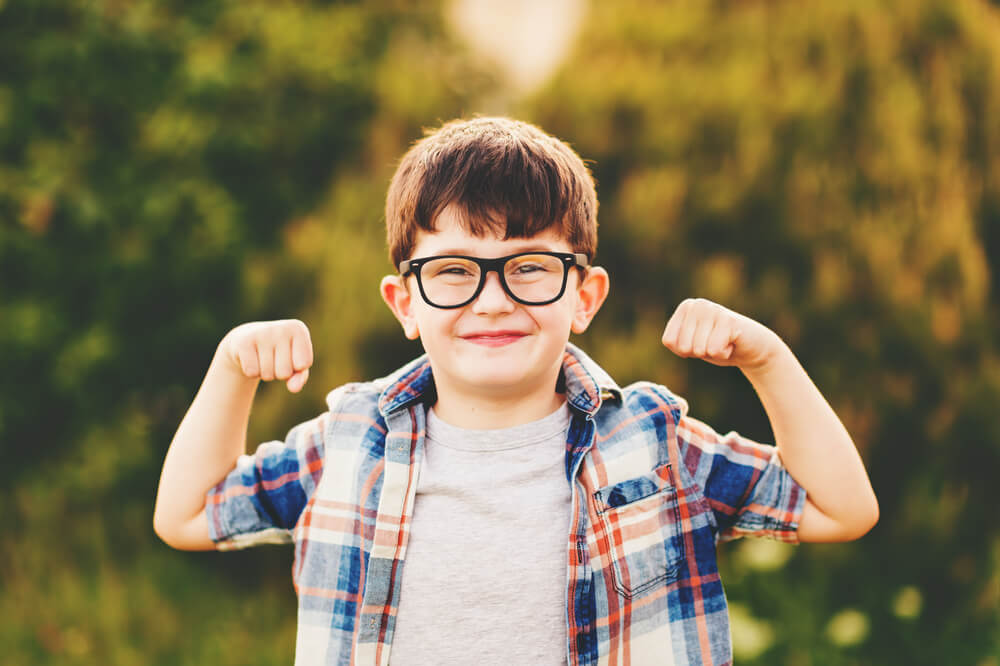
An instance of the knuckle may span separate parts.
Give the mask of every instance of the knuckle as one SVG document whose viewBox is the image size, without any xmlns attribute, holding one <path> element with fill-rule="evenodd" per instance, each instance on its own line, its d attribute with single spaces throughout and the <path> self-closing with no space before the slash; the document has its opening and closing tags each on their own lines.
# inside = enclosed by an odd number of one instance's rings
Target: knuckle
<svg viewBox="0 0 1000 666">
<path fill-rule="evenodd" d="M 253 370 L 255 365 L 252 361 L 247 355 L 243 353 L 238 353 L 237 358 L 238 362 L 243 373 L 249 375 Z"/>
<path fill-rule="evenodd" d="M 700 297 L 697 301 L 697 306 L 699 310 L 706 313 L 710 313 L 718 310 L 718 305 L 712 301 Z"/>
<path fill-rule="evenodd" d="M 272 334 L 275 330 L 280 328 L 283 323 L 279 320 L 271 320 L 267 321 L 261 322 L 258 331 L 259 335 L 265 336 Z"/>
<path fill-rule="evenodd" d="M 232 349 L 239 353 L 247 347 L 249 341 L 246 332 L 237 328 L 230 333 L 228 337 L 228 343 Z"/>
<path fill-rule="evenodd" d="M 253 341 L 251 348 L 252 353 L 254 353 L 262 363 L 272 356 L 274 346 L 273 341 L 265 337 L 260 337 Z"/>
<path fill-rule="evenodd" d="M 279 330 L 282 338 L 288 340 L 301 336 L 306 326 L 299 320 L 295 319 L 290 319 L 288 320 L 283 320 Z"/>
</svg>

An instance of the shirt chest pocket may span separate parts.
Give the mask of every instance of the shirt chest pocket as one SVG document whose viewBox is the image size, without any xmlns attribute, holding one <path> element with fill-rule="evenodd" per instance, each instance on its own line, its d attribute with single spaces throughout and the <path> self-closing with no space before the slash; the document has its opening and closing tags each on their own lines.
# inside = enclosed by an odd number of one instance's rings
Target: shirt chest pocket
<svg viewBox="0 0 1000 666">
<path fill-rule="evenodd" d="M 677 491 L 670 479 L 670 465 L 666 464 L 642 476 L 623 481 L 600 489 L 593 493 L 594 508 L 598 516 L 597 536 L 609 561 L 610 574 L 617 592 L 630 599 L 660 584 L 676 579 L 682 559 L 682 539 L 680 527 Z"/>
</svg>

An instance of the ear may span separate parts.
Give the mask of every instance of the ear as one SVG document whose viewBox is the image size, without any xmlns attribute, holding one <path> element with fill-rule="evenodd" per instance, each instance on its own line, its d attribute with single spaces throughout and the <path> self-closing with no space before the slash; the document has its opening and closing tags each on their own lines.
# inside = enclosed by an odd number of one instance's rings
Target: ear
<svg viewBox="0 0 1000 666">
<path fill-rule="evenodd" d="M 419 338 L 419 332 L 415 316 L 413 312 L 411 295 L 404 278 L 398 275 L 388 275 L 382 278 L 380 286 L 380 292 L 383 299 L 389 308 L 400 323 L 407 338 L 413 340 Z"/>
<path fill-rule="evenodd" d="M 591 267 L 581 283 L 577 288 L 577 303 L 572 322 L 571 330 L 575 333 L 583 333 L 587 328 L 608 295 L 610 281 L 607 271 L 601 267 Z"/>
</svg>

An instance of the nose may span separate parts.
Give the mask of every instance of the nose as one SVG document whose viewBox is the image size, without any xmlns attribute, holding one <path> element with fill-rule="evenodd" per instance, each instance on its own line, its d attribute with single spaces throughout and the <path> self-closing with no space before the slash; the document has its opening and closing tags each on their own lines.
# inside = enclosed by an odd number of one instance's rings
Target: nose
<svg viewBox="0 0 1000 666">
<path fill-rule="evenodd" d="M 515 305 L 503 288 L 498 274 L 494 271 L 490 271 L 486 274 L 485 282 L 481 291 L 472 304 L 472 311 L 477 314 L 488 314 L 496 312 L 508 312 L 513 311 Z"/>
</svg>

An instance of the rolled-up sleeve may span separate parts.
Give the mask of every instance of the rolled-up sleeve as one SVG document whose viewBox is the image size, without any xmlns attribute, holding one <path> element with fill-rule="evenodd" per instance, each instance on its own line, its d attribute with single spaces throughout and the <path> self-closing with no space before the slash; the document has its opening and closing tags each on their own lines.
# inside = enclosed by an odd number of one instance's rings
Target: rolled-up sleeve
<svg viewBox="0 0 1000 666">
<path fill-rule="evenodd" d="M 798 543 L 797 531 L 806 499 L 805 490 L 794 480 L 783 466 L 776 447 L 755 442 L 732 432 L 722 436 L 703 422 L 684 416 L 678 424 L 677 434 L 685 466 L 702 491 L 712 511 L 717 527 L 717 539 L 723 541 L 745 536 L 765 537 L 792 543 Z"/>
<path fill-rule="evenodd" d="M 205 504 L 210 536 L 220 550 L 242 548 L 267 543 L 286 543 L 292 540 L 291 532 L 320 480 L 323 471 L 324 439 L 329 414 L 324 414 L 291 429 L 284 441 L 274 441 L 261 444 L 253 454 L 240 456 L 234 469 L 218 484 L 207 492 Z"/>
</svg>

